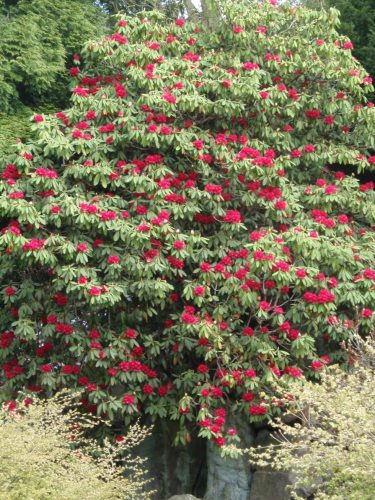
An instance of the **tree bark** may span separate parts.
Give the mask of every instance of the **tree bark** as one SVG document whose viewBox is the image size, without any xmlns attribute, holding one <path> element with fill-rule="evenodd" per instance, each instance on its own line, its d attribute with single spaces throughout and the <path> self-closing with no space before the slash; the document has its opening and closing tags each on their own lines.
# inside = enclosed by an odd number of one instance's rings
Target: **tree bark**
<svg viewBox="0 0 375 500">
<path fill-rule="evenodd" d="M 252 474 L 249 460 L 246 454 L 237 458 L 221 457 L 220 450 L 213 442 L 207 442 L 207 486 L 204 500 L 248 500 L 250 496 Z M 251 426 L 238 417 L 232 417 L 229 421 L 232 426 L 236 428 L 241 439 L 241 444 L 246 448 L 252 447 L 254 440 L 254 431 Z"/>
<path fill-rule="evenodd" d="M 220 11 L 217 0 L 201 0 L 202 10 L 202 14 L 203 20 L 211 30 L 214 30 L 218 25 L 220 21 Z"/>
<path fill-rule="evenodd" d="M 184 0 L 184 4 L 188 15 L 189 20 L 193 20 L 191 21 L 196 22 L 199 20 L 199 12 L 198 10 L 192 2 L 191 0 Z"/>
</svg>

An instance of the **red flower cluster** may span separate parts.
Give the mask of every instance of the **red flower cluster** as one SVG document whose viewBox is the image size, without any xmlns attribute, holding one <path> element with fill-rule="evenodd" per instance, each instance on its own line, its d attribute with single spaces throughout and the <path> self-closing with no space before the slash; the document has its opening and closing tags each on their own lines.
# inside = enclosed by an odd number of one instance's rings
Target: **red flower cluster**
<svg viewBox="0 0 375 500">
<path fill-rule="evenodd" d="M 304 294 L 303 299 L 308 303 L 327 304 L 325 303 L 335 302 L 335 297 L 332 293 L 325 289 L 321 289 L 318 293 L 319 294 L 316 294 L 312 292 L 307 292 Z"/>
</svg>

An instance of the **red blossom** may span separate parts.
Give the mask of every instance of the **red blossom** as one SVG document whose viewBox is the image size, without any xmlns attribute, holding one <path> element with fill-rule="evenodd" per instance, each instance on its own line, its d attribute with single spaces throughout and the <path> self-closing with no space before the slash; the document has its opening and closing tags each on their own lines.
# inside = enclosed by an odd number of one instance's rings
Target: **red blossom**
<svg viewBox="0 0 375 500">
<path fill-rule="evenodd" d="M 228 210 L 225 215 L 222 221 L 233 224 L 241 223 L 241 214 L 239 211 L 235 210 Z"/>
<path fill-rule="evenodd" d="M 107 263 L 111 265 L 115 264 L 115 265 L 120 263 L 120 257 L 116 255 L 109 255 L 107 259 Z"/>
<path fill-rule="evenodd" d="M 264 415 L 267 413 L 267 409 L 265 406 L 261 405 L 250 405 L 249 410 L 250 415 L 254 416 L 259 415 Z"/>
<path fill-rule="evenodd" d="M 134 396 L 130 394 L 125 394 L 122 399 L 122 403 L 127 406 L 133 405 L 135 401 L 135 400 Z"/>
</svg>

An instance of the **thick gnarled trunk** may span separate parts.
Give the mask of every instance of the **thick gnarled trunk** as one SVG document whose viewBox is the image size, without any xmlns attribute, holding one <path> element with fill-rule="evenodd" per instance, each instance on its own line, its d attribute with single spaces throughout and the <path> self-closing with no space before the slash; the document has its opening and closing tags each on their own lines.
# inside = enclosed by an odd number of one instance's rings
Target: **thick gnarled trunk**
<svg viewBox="0 0 375 500">
<path fill-rule="evenodd" d="M 168 500 L 172 495 L 192 494 L 205 500 L 249 500 L 252 475 L 249 461 L 246 455 L 235 459 L 231 458 L 223 458 L 218 447 L 212 443 L 194 436 L 190 445 L 176 447 L 172 444 L 175 433 L 178 429 L 176 424 L 172 422 L 159 421 L 155 426 L 151 435 L 137 448 L 136 453 L 148 461 L 145 465 L 150 481 L 147 489 L 157 491 L 155 500 Z M 244 447 L 251 447 L 254 442 L 254 431 L 251 426 L 236 419 L 230 418 L 229 422 L 231 426 L 236 428 Z"/>
<path fill-rule="evenodd" d="M 172 444 L 175 433 L 179 427 L 173 422 L 159 421 L 155 426 L 152 433 L 135 451 L 137 455 L 147 459 L 145 466 L 150 482 L 147 487 L 148 491 L 155 490 L 154 500 L 190 500 L 200 499 L 207 500 L 291 500 L 287 487 L 293 479 L 290 474 L 282 472 L 276 472 L 266 469 L 252 470 L 247 456 L 232 458 L 223 458 L 218 447 L 212 443 L 194 436 L 190 445 L 176 447 Z M 270 434 L 268 430 L 262 429 L 255 430 L 252 426 L 238 418 L 229 417 L 229 424 L 237 429 L 243 447 L 247 448 L 259 444 L 265 445 L 270 442 Z M 305 492 L 301 492 L 302 496 L 309 496 Z"/>
</svg>

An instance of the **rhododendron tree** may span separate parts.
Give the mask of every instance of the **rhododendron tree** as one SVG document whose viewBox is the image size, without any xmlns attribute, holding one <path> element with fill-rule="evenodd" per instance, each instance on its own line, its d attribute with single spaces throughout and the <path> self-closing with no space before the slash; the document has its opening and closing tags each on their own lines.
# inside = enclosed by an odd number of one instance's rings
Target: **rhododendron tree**
<svg viewBox="0 0 375 500">
<path fill-rule="evenodd" d="M 14 400 L 20 388 L 47 395 L 63 387 L 84 387 L 83 403 L 89 410 L 126 423 L 142 415 L 179 421 L 181 428 L 176 440 L 188 441 L 190 428 L 197 424 L 200 434 L 221 446 L 236 439 L 236 430 L 228 427 L 228 415 L 237 414 L 251 422 L 260 422 L 280 413 L 283 405 L 274 395 L 275 385 L 316 377 L 327 363 L 347 361 L 341 345 L 357 330 L 364 336 L 373 324 L 375 296 L 374 183 L 344 173 L 349 167 L 357 172 L 374 171 L 375 110 L 364 95 L 373 87 L 364 69 L 352 57 L 348 40 L 336 34 L 337 11 L 317 12 L 267 1 L 261 4 L 242 1 L 222 3 L 223 19 L 215 31 L 181 20 L 168 23 L 159 12 L 147 13 L 148 17 L 119 18 L 117 32 L 98 43 L 87 43 L 81 55 L 83 69 L 74 66 L 71 107 L 54 115 L 36 115 L 34 120 L 38 138 L 33 145 L 18 144 L 16 152 L 1 166 L 1 302 L 0 321 L 1 399 Z"/>
</svg>

